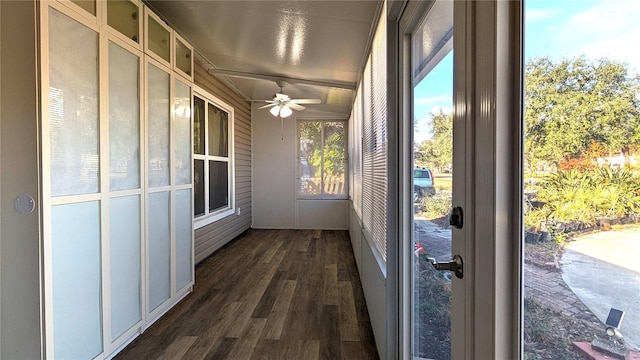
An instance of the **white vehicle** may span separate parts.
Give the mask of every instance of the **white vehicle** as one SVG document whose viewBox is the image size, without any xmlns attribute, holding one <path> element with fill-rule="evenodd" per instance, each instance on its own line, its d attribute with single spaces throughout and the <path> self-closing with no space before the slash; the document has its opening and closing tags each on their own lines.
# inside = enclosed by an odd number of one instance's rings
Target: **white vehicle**
<svg viewBox="0 0 640 360">
<path fill-rule="evenodd" d="M 414 197 L 433 196 L 436 192 L 434 185 L 434 179 L 431 170 L 423 168 L 415 168 L 413 171 Z"/>
</svg>

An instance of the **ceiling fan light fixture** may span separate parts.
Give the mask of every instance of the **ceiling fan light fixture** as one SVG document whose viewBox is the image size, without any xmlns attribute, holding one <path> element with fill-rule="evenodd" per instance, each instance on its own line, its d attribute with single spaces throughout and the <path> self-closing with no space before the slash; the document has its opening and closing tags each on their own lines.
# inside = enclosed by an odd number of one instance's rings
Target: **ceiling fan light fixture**
<svg viewBox="0 0 640 360">
<path fill-rule="evenodd" d="M 293 114 L 293 110 L 300 111 L 305 110 L 305 107 L 300 104 L 318 104 L 322 103 L 321 99 L 293 99 L 283 92 L 283 87 L 288 83 L 282 79 L 275 82 L 280 88 L 280 92 L 275 93 L 272 100 L 254 100 L 256 101 L 269 103 L 266 105 L 259 107 L 259 109 L 271 108 L 269 110 L 272 115 L 276 117 L 285 118 L 290 116 Z"/>
<path fill-rule="evenodd" d="M 280 111 L 280 116 L 284 118 L 285 118 L 291 115 L 294 112 L 287 106 L 283 106 Z"/>
</svg>

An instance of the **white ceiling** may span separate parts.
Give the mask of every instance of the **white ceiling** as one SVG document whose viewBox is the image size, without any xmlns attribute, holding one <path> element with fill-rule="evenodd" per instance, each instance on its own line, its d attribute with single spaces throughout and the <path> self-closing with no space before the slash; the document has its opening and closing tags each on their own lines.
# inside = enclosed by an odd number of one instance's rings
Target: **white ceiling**
<svg viewBox="0 0 640 360">
<path fill-rule="evenodd" d="M 340 1 L 201 1 L 150 1 L 146 2 L 195 46 L 196 50 L 215 67 L 216 75 L 223 77 L 250 100 L 271 99 L 278 88 L 275 83 L 275 78 L 284 78 L 290 83 L 283 91 L 293 98 L 320 98 L 323 103 L 319 105 L 307 105 L 311 109 L 345 115 L 350 114 L 354 93 L 354 89 L 359 77 L 371 39 L 372 27 L 380 7 L 380 0 Z"/>
</svg>

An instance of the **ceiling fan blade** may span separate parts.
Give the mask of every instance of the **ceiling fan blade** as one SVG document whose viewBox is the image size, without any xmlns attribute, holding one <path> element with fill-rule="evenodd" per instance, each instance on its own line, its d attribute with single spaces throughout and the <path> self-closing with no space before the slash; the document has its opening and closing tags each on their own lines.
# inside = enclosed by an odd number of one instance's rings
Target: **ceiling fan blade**
<svg viewBox="0 0 640 360">
<path fill-rule="evenodd" d="M 294 103 L 290 102 L 287 106 L 295 110 L 300 111 L 305 109 L 305 107 Z"/>
<path fill-rule="evenodd" d="M 321 99 L 291 99 L 290 102 L 296 104 L 319 104 L 321 103 Z"/>
<path fill-rule="evenodd" d="M 274 103 L 270 103 L 272 104 L 268 104 L 260 107 L 257 109 L 263 109 L 271 107 L 277 105 Z"/>
</svg>

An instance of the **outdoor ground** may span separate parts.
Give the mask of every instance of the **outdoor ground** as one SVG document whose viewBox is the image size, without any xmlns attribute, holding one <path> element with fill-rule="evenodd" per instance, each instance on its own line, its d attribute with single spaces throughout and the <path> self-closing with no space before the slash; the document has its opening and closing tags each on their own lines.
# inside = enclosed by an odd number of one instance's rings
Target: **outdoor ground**
<svg viewBox="0 0 640 360">
<path fill-rule="evenodd" d="M 582 355 L 573 347 L 572 342 L 577 341 L 591 342 L 599 334 L 603 334 L 604 329 L 597 319 L 586 308 L 581 308 L 578 316 L 561 311 L 555 306 L 553 300 L 544 295 L 531 290 L 534 279 L 527 278 L 524 282 L 531 281 L 530 285 L 525 283 L 525 290 L 530 292 L 529 296 L 525 295 L 524 304 L 524 340 L 525 360 L 551 359 L 566 360 L 583 359 Z M 543 274 L 543 281 L 549 284 L 559 284 L 564 285 L 558 264 L 563 248 L 555 242 L 547 242 L 536 244 L 525 244 L 525 266 L 535 267 L 529 269 L 532 273 Z M 547 271 L 534 271 L 539 268 Z"/>
<path fill-rule="evenodd" d="M 567 260 L 562 258 L 565 245 L 553 241 L 535 244 L 525 244 L 524 259 L 525 264 L 524 333 L 525 360 L 558 359 L 583 359 L 582 355 L 571 345 L 575 340 L 590 343 L 595 337 L 605 337 L 602 315 L 597 316 L 585 305 L 564 280 L 560 266 L 567 266 Z M 438 253 L 438 249 L 432 247 L 448 238 L 440 233 L 449 229 L 447 214 L 443 216 L 442 209 L 450 209 L 450 203 L 445 200 L 450 197 L 452 179 L 450 174 L 434 174 L 436 191 L 436 196 L 424 199 L 417 208 L 416 219 L 421 225 L 417 225 L 418 240 L 425 246 L 425 250 Z M 569 247 L 604 262 L 618 264 L 620 255 L 610 249 L 619 250 L 624 247 L 629 264 L 620 265 L 638 272 L 640 253 L 638 246 L 631 244 L 632 248 L 628 249 L 629 244 L 601 247 L 589 246 L 589 241 L 580 241 L 568 240 Z M 446 326 L 447 322 L 444 318 L 430 314 L 424 310 L 438 311 L 426 304 L 437 299 L 429 299 L 429 294 L 443 289 L 442 277 L 436 273 L 423 268 L 420 272 L 420 276 L 425 278 L 421 282 L 423 304 L 420 311 L 424 317 L 423 321 L 433 328 L 435 319 L 441 318 L 442 326 Z M 448 338 L 436 337 L 428 331 L 420 331 L 425 338 L 419 352 L 429 358 L 439 358 L 449 346 Z M 634 226 L 614 227 L 605 234 L 613 239 L 620 236 L 629 237 L 626 231 Z M 637 234 L 631 237 L 640 239 L 640 227 L 636 226 Z M 581 234 L 580 238 L 587 240 L 591 234 Z M 579 244 L 588 244 L 587 248 Z"/>
</svg>

